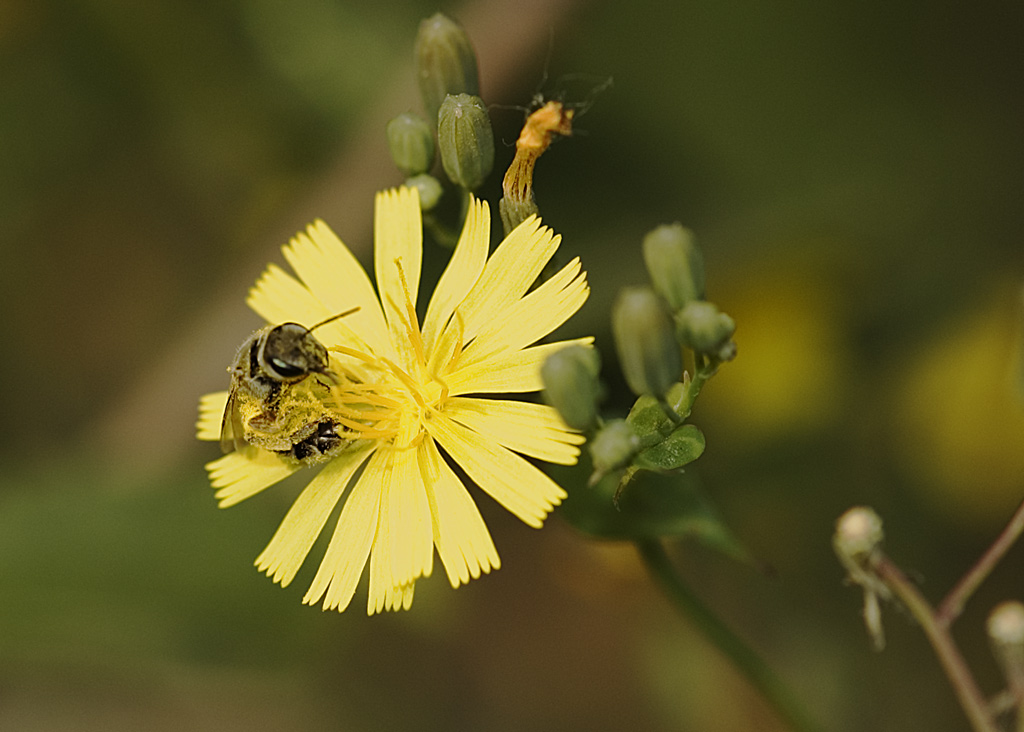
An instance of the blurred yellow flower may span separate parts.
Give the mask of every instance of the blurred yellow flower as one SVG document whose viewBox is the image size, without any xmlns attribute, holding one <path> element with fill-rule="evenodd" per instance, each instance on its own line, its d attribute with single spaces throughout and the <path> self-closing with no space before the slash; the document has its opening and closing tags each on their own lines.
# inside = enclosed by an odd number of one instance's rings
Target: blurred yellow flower
<svg viewBox="0 0 1024 732">
<path fill-rule="evenodd" d="M 846 306 L 832 270 L 825 266 L 802 263 L 793 256 L 773 262 L 758 260 L 753 267 L 737 268 L 730 277 L 716 284 L 716 300 L 739 325 L 735 338 L 740 357 L 718 372 L 701 394 L 702 412 L 728 432 L 735 446 L 774 444 L 787 440 L 802 439 L 836 427 L 846 417 L 853 381 L 850 371 L 850 348 L 844 324 Z"/>
<path fill-rule="evenodd" d="M 894 398 L 893 434 L 897 457 L 916 486 L 935 508 L 961 523 L 988 530 L 1004 521 L 1021 500 L 1024 483 L 1024 401 L 1021 397 L 1022 327 L 1018 283 L 990 282 L 991 296 L 974 310 L 960 313 L 944 325 L 927 344 L 909 355 L 901 370 L 905 375 Z"/>
<path fill-rule="evenodd" d="M 549 406 L 482 396 L 540 390 L 539 369 L 546 356 L 571 342 L 530 346 L 553 331 L 581 307 L 589 292 L 578 258 L 528 294 L 539 273 L 557 249 L 561 239 L 533 218 L 520 225 L 488 258 L 490 219 L 487 204 L 473 199 L 457 247 L 430 300 L 421 328 L 415 311 L 422 257 L 422 223 L 417 192 L 405 188 L 377 194 L 375 213 L 375 272 L 380 298 L 351 252 L 321 220 L 282 249 L 299 280 L 272 264 L 250 292 L 248 304 L 270 323 L 295 322 L 308 326 L 358 306 L 357 312 L 316 329 L 317 337 L 330 351 L 332 371 L 343 376 L 335 408 L 338 422 L 351 429 L 352 444 L 333 458 L 300 494 L 255 565 L 284 586 L 290 584 L 348 485 L 352 483 L 325 555 L 303 602 L 323 602 L 324 609 L 346 609 L 369 559 L 368 613 L 410 608 L 415 580 L 431 575 L 435 546 L 453 588 L 500 566 L 498 555 L 473 499 L 448 462 L 454 462 L 489 495 L 531 527 L 540 527 L 547 514 L 566 496 L 561 488 L 519 454 L 559 464 L 575 464 L 583 438 L 567 428 Z M 301 466 L 282 457 L 250 446 L 207 464 L 221 506 L 233 505 L 283 479 Z M 200 439 L 218 440 L 227 392 L 202 397 L 198 433 Z"/>
</svg>

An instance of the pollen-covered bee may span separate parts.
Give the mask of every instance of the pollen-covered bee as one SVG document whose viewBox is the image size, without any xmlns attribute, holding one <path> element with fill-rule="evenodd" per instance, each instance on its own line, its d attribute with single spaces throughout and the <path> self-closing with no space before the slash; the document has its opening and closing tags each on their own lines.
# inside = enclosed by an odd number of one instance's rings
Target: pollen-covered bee
<svg viewBox="0 0 1024 732">
<path fill-rule="evenodd" d="M 324 404 L 338 378 L 330 369 L 327 349 L 311 334 L 314 329 L 348 313 L 344 313 L 309 328 L 293 322 L 266 327 L 255 332 L 242 344 L 229 370 L 231 382 L 221 428 L 220 443 L 225 453 L 251 445 L 306 464 L 315 464 L 327 460 L 352 441 L 339 434 L 339 424 Z"/>
</svg>

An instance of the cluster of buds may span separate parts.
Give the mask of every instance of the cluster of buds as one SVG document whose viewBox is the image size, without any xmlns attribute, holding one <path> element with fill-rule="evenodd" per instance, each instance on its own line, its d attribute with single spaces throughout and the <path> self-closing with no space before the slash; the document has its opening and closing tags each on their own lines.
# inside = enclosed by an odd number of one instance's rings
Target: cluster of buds
<svg viewBox="0 0 1024 732">
<path fill-rule="evenodd" d="M 387 124 L 387 137 L 391 158 L 406 178 L 405 185 L 419 189 L 422 210 L 431 212 L 441 199 L 445 186 L 432 171 L 438 152 L 444 174 L 451 183 L 466 192 L 476 190 L 491 171 L 494 159 L 494 140 L 487 109 L 480 98 L 476 55 L 466 31 L 456 22 L 439 13 L 421 22 L 415 45 L 416 73 L 426 118 L 410 112 L 395 117 Z"/>
<path fill-rule="evenodd" d="M 717 306 L 705 300 L 703 257 L 690 230 L 676 223 L 658 227 L 646 236 L 643 243 L 644 260 L 655 292 L 660 295 L 672 310 L 676 337 L 681 345 L 718 362 L 733 360 L 737 352 L 732 338 L 736 326 L 732 318 L 719 310 Z"/>
<path fill-rule="evenodd" d="M 705 279 L 702 254 L 689 230 L 676 223 L 658 227 L 644 236 L 643 257 L 651 282 L 649 287 L 627 288 L 621 292 L 614 308 L 612 325 L 618 354 L 626 381 L 635 393 L 663 399 L 682 374 L 682 353 L 685 348 L 693 352 L 696 369 L 713 371 L 722 362 L 732 360 L 737 353 L 732 337 L 735 331 L 735 321 L 704 298 Z"/>
<path fill-rule="evenodd" d="M 585 356 L 587 349 L 576 347 L 551 356 L 542 373 L 548 399 L 570 426 L 591 433 L 589 448 L 594 469 L 592 484 L 613 473 L 619 477 L 617 496 L 639 469 L 666 472 L 677 471 L 703 454 L 704 437 L 695 426 L 684 423 L 701 388 L 722 362 L 731 360 L 737 353 L 732 338 L 736 323 L 704 298 L 704 261 L 690 231 L 678 224 L 659 226 L 643 239 L 643 255 L 651 280 L 650 286 L 625 288 L 614 303 L 611 324 L 620 366 L 629 388 L 639 397 L 626 418 L 602 423 L 597 415 L 601 392 L 597 378 L 596 356 Z M 694 370 L 683 371 L 686 358 Z"/>
</svg>

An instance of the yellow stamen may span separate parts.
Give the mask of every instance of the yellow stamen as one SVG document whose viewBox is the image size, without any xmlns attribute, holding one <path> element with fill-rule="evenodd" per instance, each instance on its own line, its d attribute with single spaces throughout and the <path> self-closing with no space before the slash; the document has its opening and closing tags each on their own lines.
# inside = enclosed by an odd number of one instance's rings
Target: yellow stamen
<svg viewBox="0 0 1024 732">
<path fill-rule="evenodd" d="M 388 359 L 382 357 L 381 362 L 387 365 L 391 371 L 408 389 L 413 398 L 422 409 L 426 409 L 427 406 L 419 392 L 417 384 L 410 375 Z"/>
<path fill-rule="evenodd" d="M 411 297 L 405 275 L 400 258 L 395 258 L 394 263 L 397 268 L 404 293 L 406 317 L 402 319 L 418 361 L 419 365 L 425 365 L 426 361 L 420 328 Z M 400 311 L 396 303 L 391 303 L 399 313 Z"/>
<path fill-rule="evenodd" d="M 464 342 L 464 322 L 460 313 L 456 310 L 453 316 L 456 321 L 458 330 L 458 336 L 452 354 L 444 371 L 446 373 L 451 373 L 462 353 Z M 438 407 L 443 406 L 448 398 L 449 392 L 449 388 L 444 379 L 435 374 L 431 374 L 432 378 L 441 386 L 441 392 L 438 401 Z"/>
<path fill-rule="evenodd" d="M 398 402 L 375 393 L 365 393 L 367 394 L 339 395 L 335 395 L 339 404 L 367 404 L 379 406 L 389 409 L 395 409 L 400 406 Z"/>
<path fill-rule="evenodd" d="M 339 345 L 329 346 L 328 350 L 347 355 L 373 365 L 377 364 L 377 358 L 354 349 Z"/>
</svg>

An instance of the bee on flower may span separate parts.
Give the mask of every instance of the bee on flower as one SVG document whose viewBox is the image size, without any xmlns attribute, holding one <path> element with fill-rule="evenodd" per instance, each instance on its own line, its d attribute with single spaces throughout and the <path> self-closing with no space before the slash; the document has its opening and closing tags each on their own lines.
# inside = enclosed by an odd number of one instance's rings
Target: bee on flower
<svg viewBox="0 0 1024 732">
<path fill-rule="evenodd" d="M 416 314 L 422 255 L 422 222 L 417 192 L 405 187 L 376 195 L 374 271 L 379 297 L 359 262 L 323 221 L 317 221 L 282 249 L 297 277 L 272 264 L 249 293 L 248 304 L 271 325 L 257 333 L 273 333 L 280 323 L 294 326 L 292 337 L 317 357 L 297 365 L 257 350 L 254 363 L 238 356 L 266 381 L 264 392 L 277 395 L 277 411 L 251 409 L 231 433 L 254 434 L 267 423 L 289 425 L 282 449 L 266 449 L 275 442 L 253 439 L 206 466 L 222 507 L 233 505 L 266 489 L 309 463 L 325 463 L 296 500 L 255 566 L 286 587 L 294 578 L 338 502 L 345 501 L 329 545 L 303 602 L 339 610 L 347 608 L 369 561 L 368 613 L 410 608 L 415 581 L 432 573 L 435 548 L 453 588 L 500 566 L 499 556 L 472 497 L 451 464 L 458 465 L 477 486 L 530 526 L 537 527 L 567 494 L 525 457 L 561 464 L 575 464 L 583 437 L 566 426 L 550 406 L 496 397 L 541 390 L 540 367 L 548 355 L 572 343 L 590 345 L 590 338 L 535 345 L 583 306 L 589 292 L 578 258 L 536 288 L 531 287 L 560 244 L 560 238 L 533 217 L 514 229 L 489 257 L 490 213 L 485 202 L 472 199 L 457 247 L 428 304 L 422 324 Z M 229 392 L 218 392 L 200 399 L 199 439 L 222 440 Z M 315 344 L 322 344 L 329 361 L 322 362 Z M 300 412 L 310 403 L 307 421 Z"/>
</svg>

